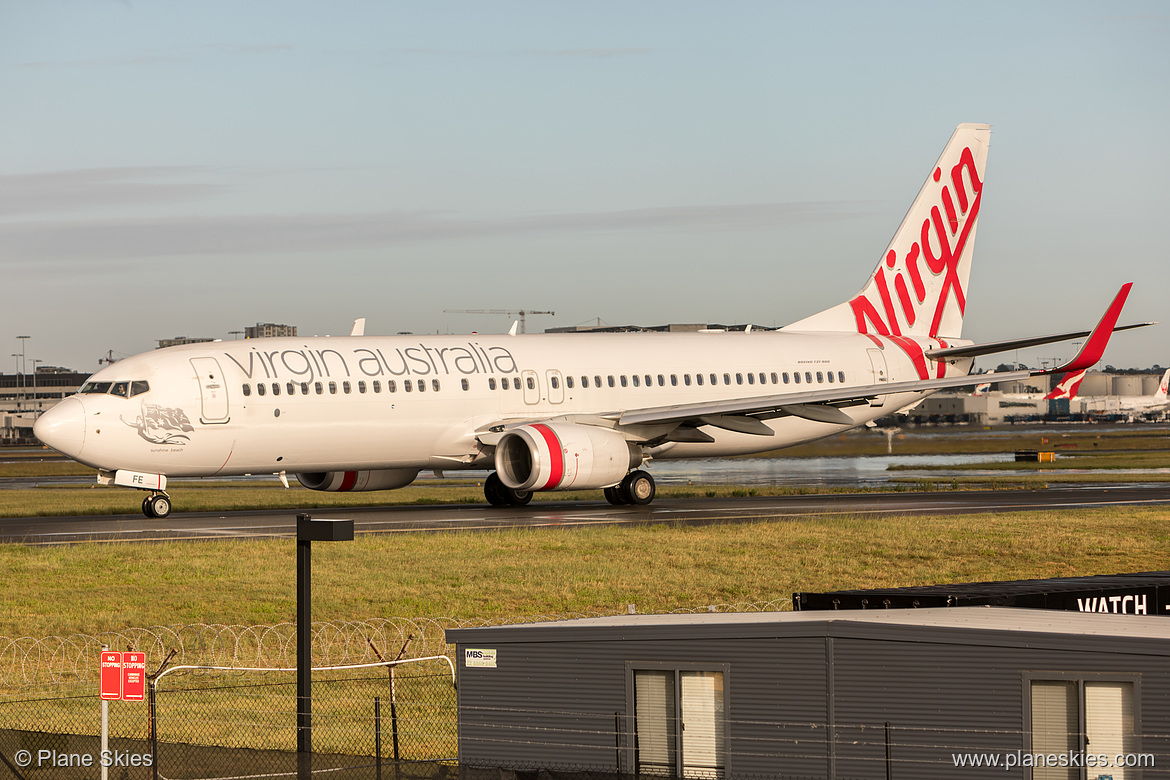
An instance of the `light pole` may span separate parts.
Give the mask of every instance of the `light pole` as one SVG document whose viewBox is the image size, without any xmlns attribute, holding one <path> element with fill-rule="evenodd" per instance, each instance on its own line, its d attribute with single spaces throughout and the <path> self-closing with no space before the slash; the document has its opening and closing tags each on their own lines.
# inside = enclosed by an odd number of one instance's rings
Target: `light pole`
<svg viewBox="0 0 1170 780">
<path fill-rule="evenodd" d="M 16 409 L 18 413 L 20 410 L 20 400 L 21 396 L 19 388 L 22 386 L 21 371 L 20 353 L 12 353 L 12 357 L 16 358 L 16 368 L 14 374 L 14 378 L 17 380 L 14 386 L 14 394 Z"/>
<path fill-rule="evenodd" d="M 21 401 L 18 401 L 18 408 L 23 406 L 24 399 L 24 375 L 26 372 L 26 348 L 27 340 L 31 338 L 29 335 L 18 335 L 16 338 L 20 340 L 22 349 L 21 356 L 21 374 L 19 378 L 20 392 Z"/>
<path fill-rule="evenodd" d="M 45 361 L 41 359 L 33 359 L 34 369 L 32 375 L 33 382 L 32 383 L 32 389 L 34 417 L 39 408 L 37 392 L 37 364 Z"/>
</svg>

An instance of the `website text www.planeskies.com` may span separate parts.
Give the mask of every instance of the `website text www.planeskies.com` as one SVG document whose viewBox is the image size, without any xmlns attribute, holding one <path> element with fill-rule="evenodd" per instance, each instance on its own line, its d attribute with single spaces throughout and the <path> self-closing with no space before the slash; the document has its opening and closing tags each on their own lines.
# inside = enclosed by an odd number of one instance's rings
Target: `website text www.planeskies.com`
<svg viewBox="0 0 1170 780">
<path fill-rule="evenodd" d="M 1002 768 L 1008 771 L 1018 768 L 1077 768 L 1100 769 L 1142 768 L 1153 768 L 1155 764 L 1154 753 L 1096 754 L 1070 750 L 1063 753 L 1035 753 L 1018 750 L 1001 753 L 956 753 L 951 756 L 954 767 L 981 767 Z"/>
</svg>

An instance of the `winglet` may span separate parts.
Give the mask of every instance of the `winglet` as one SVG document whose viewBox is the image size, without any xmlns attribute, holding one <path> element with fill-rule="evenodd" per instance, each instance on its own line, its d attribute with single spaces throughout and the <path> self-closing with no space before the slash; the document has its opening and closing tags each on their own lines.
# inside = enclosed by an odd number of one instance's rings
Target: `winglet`
<svg viewBox="0 0 1170 780">
<path fill-rule="evenodd" d="M 359 318 L 354 320 L 353 326 L 351 330 L 350 336 L 363 336 L 364 333 L 366 318 Z"/>
<path fill-rule="evenodd" d="M 1112 334 L 1133 283 L 1126 283 L 1121 288 L 1111 304 L 1078 353 L 1070 362 L 1043 373 L 1075 372 L 1090 368 L 1100 360 Z"/>
</svg>

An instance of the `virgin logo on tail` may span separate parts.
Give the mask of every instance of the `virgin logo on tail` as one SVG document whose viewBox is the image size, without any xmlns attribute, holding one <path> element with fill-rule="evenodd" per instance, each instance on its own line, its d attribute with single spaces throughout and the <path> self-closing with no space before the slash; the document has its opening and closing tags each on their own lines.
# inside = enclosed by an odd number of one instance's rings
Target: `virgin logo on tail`
<svg viewBox="0 0 1170 780">
<path fill-rule="evenodd" d="M 937 337 L 947 305 L 953 295 L 960 319 L 965 311 L 965 293 L 959 265 L 979 212 L 983 184 L 980 178 L 972 150 L 969 146 L 963 148 L 957 163 L 949 170 L 950 184 L 942 186 L 938 202 L 931 206 L 929 214 L 921 223 L 918 237 L 899 257 L 900 232 L 867 288 L 850 301 L 859 333 L 869 333 L 870 325 L 879 335 L 896 336 L 904 334 L 900 319 L 905 322 L 907 331 Z M 928 329 L 924 329 L 918 319 L 928 312 L 932 318 Z M 934 182 L 940 182 L 943 174 L 942 167 L 936 167 L 932 177 Z M 922 262 L 932 278 L 924 279 Z"/>
</svg>

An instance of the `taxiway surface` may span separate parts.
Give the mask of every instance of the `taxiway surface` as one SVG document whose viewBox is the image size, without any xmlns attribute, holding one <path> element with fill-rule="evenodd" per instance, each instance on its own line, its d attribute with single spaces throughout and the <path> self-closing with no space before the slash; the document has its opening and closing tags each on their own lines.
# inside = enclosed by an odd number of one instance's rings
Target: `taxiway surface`
<svg viewBox="0 0 1170 780">
<path fill-rule="evenodd" d="M 1062 510 L 1120 506 L 1170 506 L 1170 483 L 1135 484 L 1064 486 L 1033 490 L 833 494 L 767 497 L 662 499 L 647 507 L 615 507 L 603 502 L 539 502 L 521 508 L 497 508 L 486 505 L 435 505 L 303 510 L 317 518 L 353 518 L 357 534 L 388 533 L 411 531 L 468 531 L 523 527 L 571 527 L 656 523 L 702 524 L 786 520 L 811 517 L 858 516 L 878 519 L 884 516 Z M 21 518 L 0 519 L 0 543 L 39 545 L 115 542 L 295 537 L 295 511 L 284 510 L 217 513 L 175 513 L 163 521 L 135 515 Z"/>
</svg>

